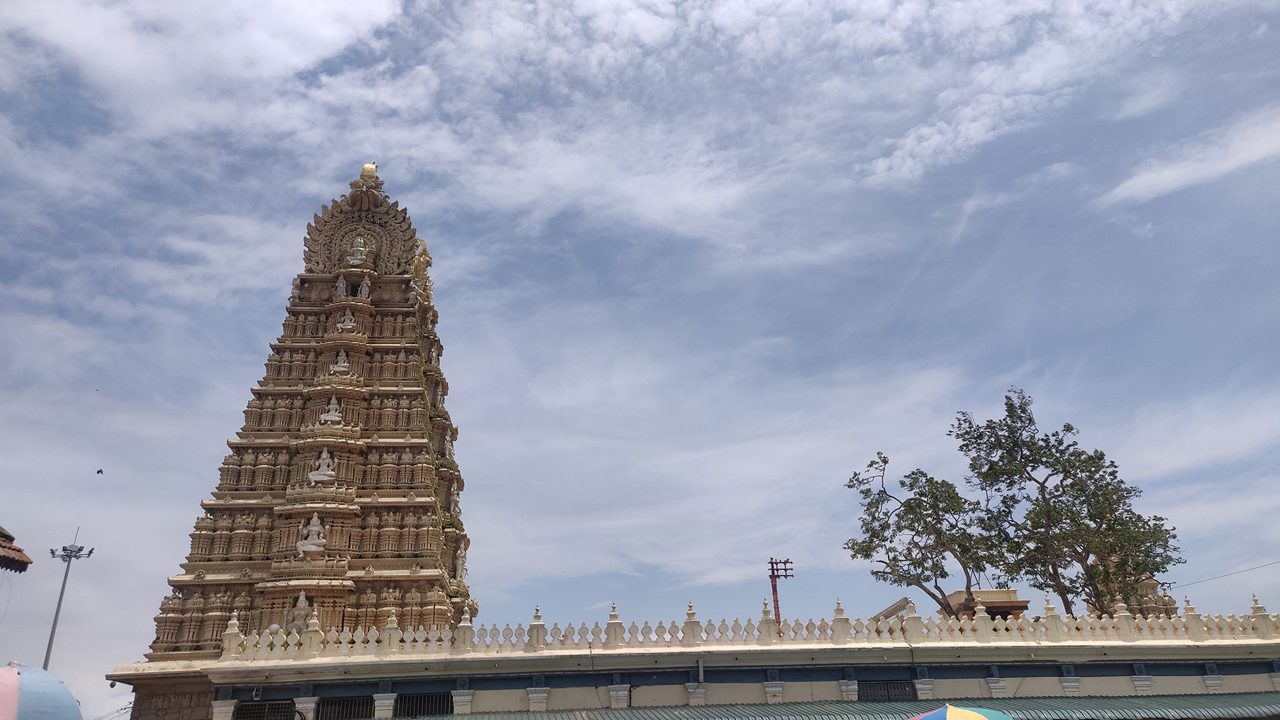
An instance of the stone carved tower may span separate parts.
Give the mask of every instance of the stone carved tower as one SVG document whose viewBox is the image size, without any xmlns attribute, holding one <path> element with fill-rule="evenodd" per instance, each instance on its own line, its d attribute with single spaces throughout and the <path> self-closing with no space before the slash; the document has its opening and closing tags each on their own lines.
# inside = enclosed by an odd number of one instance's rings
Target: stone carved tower
<svg viewBox="0 0 1280 720">
<path fill-rule="evenodd" d="M 202 502 L 205 514 L 196 520 L 183 573 L 169 578 L 173 593 L 162 601 L 149 660 L 214 657 L 233 611 L 241 627 L 259 631 L 273 626 L 301 630 L 313 612 L 324 628 L 382 627 L 392 613 L 401 627 L 449 627 L 478 610 L 465 582 L 468 539 L 461 522 L 458 496 L 464 487 L 451 449 L 457 433 L 443 404 L 448 386 L 438 365 L 442 350 L 427 269 L 432 261 L 404 209 L 384 195 L 374 164 L 367 164 L 344 196 L 324 207 L 306 230 L 303 271 L 294 281 L 281 336 L 271 347 L 264 378 L 252 391 L 242 430 L 231 441 L 212 498 Z"/>
</svg>

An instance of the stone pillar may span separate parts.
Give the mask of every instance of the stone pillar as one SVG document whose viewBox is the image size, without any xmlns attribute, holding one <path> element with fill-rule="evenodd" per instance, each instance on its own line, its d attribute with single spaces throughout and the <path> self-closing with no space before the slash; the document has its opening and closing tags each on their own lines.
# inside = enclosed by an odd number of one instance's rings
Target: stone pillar
<svg viewBox="0 0 1280 720">
<path fill-rule="evenodd" d="M 608 685 L 608 690 L 610 701 L 610 708 L 615 709 L 621 709 L 628 708 L 630 704 L 630 694 L 631 688 L 629 684 Z"/>
<path fill-rule="evenodd" d="M 933 700 L 933 680 L 929 678 L 914 679 L 918 699 L 923 700 Z"/>
<path fill-rule="evenodd" d="M 1184 598 L 1185 604 L 1183 615 L 1185 625 L 1188 638 L 1194 642 L 1199 642 L 1205 640 L 1205 627 L 1202 617 L 1197 611 L 1196 607 L 1192 605 L 1188 599 Z"/>
<path fill-rule="evenodd" d="M 533 618 L 528 629 L 527 641 L 525 647 L 525 652 L 536 652 L 546 647 L 547 633 L 547 629 L 543 621 L 540 611 L 540 607 L 535 607 Z"/>
<path fill-rule="evenodd" d="M 454 710 L 453 714 L 458 715 L 468 715 L 472 713 L 472 702 L 474 690 L 455 690 L 451 691 L 453 700 Z"/>
<path fill-rule="evenodd" d="M 994 635 L 993 622 L 985 607 L 977 604 L 973 618 L 975 640 L 978 642 L 988 642 L 992 641 Z"/>
<path fill-rule="evenodd" d="M 772 615 L 772 611 L 767 602 L 763 603 L 761 619 L 757 625 L 758 639 L 758 643 L 762 645 L 770 645 L 777 642 L 778 627 L 776 622 Z"/>
<path fill-rule="evenodd" d="M 604 633 L 605 637 L 604 641 L 604 645 L 608 647 L 617 647 L 623 645 L 625 641 L 625 629 L 620 619 L 616 604 L 611 604 L 611 609 Z"/>
<path fill-rule="evenodd" d="M 295 709 L 302 714 L 303 720 L 315 720 L 316 716 L 316 709 L 319 698 L 314 696 L 310 697 L 301 697 L 295 698 Z"/>
<path fill-rule="evenodd" d="M 702 637 L 702 626 L 697 617 L 691 600 L 687 606 L 686 619 L 682 626 L 681 644 L 684 646 L 695 646 L 701 643 Z"/>
<path fill-rule="evenodd" d="M 706 704 L 705 697 L 705 684 L 698 682 L 685 683 L 685 687 L 688 693 L 688 706 L 703 706 Z"/>
<path fill-rule="evenodd" d="M 849 643 L 851 638 L 852 626 L 851 622 L 847 617 L 839 599 L 837 598 L 834 610 L 834 616 L 831 624 L 832 632 L 832 643 L 838 645 L 843 645 Z"/>
<path fill-rule="evenodd" d="M 1255 594 L 1252 597 L 1251 614 L 1256 635 L 1260 639 L 1268 640 L 1273 638 L 1275 634 L 1271 616 Z"/>
<path fill-rule="evenodd" d="M 858 699 L 858 682 L 855 680 L 839 680 L 839 685 L 843 701 L 856 702 Z"/>
<path fill-rule="evenodd" d="M 1113 616 L 1116 622 L 1116 627 L 1120 640 L 1128 642 L 1133 642 L 1137 640 L 1135 621 L 1131 613 L 1130 614 L 1125 603 L 1121 602 L 1116 604 Z"/>
<path fill-rule="evenodd" d="M 394 709 L 397 693 L 379 693 L 373 695 L 374 705 L 374 712 L 373 716 L 374 720 L 388 720 L 394 716 Z"/>
<path fill-rule="evenodd" d="M 902 628 L 904 640 L 909 644 L 915 644 L 920 642 L 924 636 L 924 628 L 922 619 L 918 614 L 915 606 L 913 602 L 908 602 L 906 609 L 906 614 L 903 620 Z"/>
<path fill-rule="evenodd" d="M 778 704 L 783 702 L 783 697 L 784 681 L 767 681 L 763 683 L 765 694 L 767 704 Z"/>
<path fill-rule="evenodd" d="M 1042 622 L 1045 629 L 1045 641 L 1054 643 L 1063 641 L 1066 637 L 1066 629 L 1062 618 L 1058 614 L 1056 608 L 1052 603 L 1046 594 L 1045 601 L 1044 613 Z"/>
<path fill-rule="evenodd" d="M 212 705 L 211 720 L 231 720 L 238 701 L 235 699 L 227 700 L 213 700 Z"/>
<path fill-rule="evenodd" d="M 531 712 L 545 712 L 547 709 L 547 705 L 549 693 L 549 688 L 545 687 L 531 687 L 526 689 L 528 701 L 528 710 Z"/>
</svg>

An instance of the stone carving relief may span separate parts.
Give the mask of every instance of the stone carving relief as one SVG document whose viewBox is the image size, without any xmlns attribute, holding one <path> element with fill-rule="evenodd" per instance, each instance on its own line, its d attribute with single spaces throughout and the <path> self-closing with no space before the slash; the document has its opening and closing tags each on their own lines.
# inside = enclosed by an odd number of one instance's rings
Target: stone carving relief
<svg viewBox="0 0 1280 720">
<path fill-rule="evenodd" d="M 311 606 L 308 602 L 304 591 L 300 591 L 294 607 L 289 610 L 286 620 L 286 631 L 300 633 L 306 629 L 308 619 L 311 613 Z"/>
<path fill-rule="evenodd" d="M 347 264 L 351 267 L 362 267 L 367 264 L 367 257 L 368 251 L 366 247 L 366 241 L 363 235 L 356 234 L 351 241 L 349 249 L 346 258 Z"/>
<path fill-rule="evenodd" d="M 376 170 L 367 165 L 359 177 L 350 183 L 350 192 L 326 206 L 313 219 L 304 238 L 304 261 L 308 273 L 333 273 L 344 267 L 366 267 L 371 264 L 381 274 L 402 275 L 407 272 L 418 242 L 416 233 L 406 211 L 382 193 L 383 183 L 376 175 Z M 364 245 L 364 263 L 351 262 L 360 257 L 357 240 Z"/>
<path fill-rule="evenodd" d="M 301 538 L 296 545 L 298 557 L 313 557 L 319 554 L 324 550 L 326 543 L 326 530 L 319 520 L 318 514 L 314 513 L 309 523 L 299 525 Z"/>
<path fill-rule="evenodd" d="M 335 374 L 348 373 L 351 368 L 347 355 L 344 349 L 339 349 L 335 361 L 330 367 L 330 371 Z"/>
<path fill-rule="evenodd" d="M 343 418 L 340 404 L 336 397 L 331 396 L 324 413 L 319 416 L 319 422 L 324 423 L 341 423 Z"/>
<path fill-rule="evenodd" d="M 336 478 L 336 473 L 334 470 L 334 461 L 325 447 L 316 461 L 314 470 L 308 474 L 308 478 L 309 484 L 314 485 L 319 482 L 330 481 Z"/>
</svg>

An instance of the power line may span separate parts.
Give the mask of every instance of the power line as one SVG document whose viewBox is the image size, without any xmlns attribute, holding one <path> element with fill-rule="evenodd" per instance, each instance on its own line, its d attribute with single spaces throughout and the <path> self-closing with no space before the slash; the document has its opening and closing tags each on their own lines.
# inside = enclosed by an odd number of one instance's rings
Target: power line
<svg viewBox="0 0 1280 720">
<path fill-rule="evenodd" d="M 1203 579 L 1188 583 L 1173 583 L 1170 587 L 1176 587 L 1181 588 L 1231 576 L 1274 565 L 1280 564 L 1280 560 L 1277 560 L 1248 568 L 1243 569 L 1212 577 Z"/>
</svg>

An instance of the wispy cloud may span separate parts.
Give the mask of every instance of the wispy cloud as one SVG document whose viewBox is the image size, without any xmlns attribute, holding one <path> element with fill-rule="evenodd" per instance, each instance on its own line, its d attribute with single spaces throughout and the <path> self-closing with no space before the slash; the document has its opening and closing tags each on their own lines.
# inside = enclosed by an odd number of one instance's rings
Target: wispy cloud
<svg viewBox="0 0 1280 720">
<path fill-rule="evenodd" d="M 1143 116 L 1167 105 L 1180 95 L 1185 88 L 1185 80 L 1178 74 L 1166 71 L 1144 73 L 1132 79 L 1129 84 L 1129 94 L 1115 111 L 1113 118 L 1120 120 L 1126 120 Z"/>
<path fill-rule="evenodd" d="M 1163 157 L 1150 160 L 1099 200 L 1103 206 L 1126 202 L 1143 202 L 1190 187 L 1213 182 L 1241 169 L 1280 157 L 1280 106 L 1270 106 L 1244 116 L 1202 137 L 1172 149 Z"/>
</svg>

